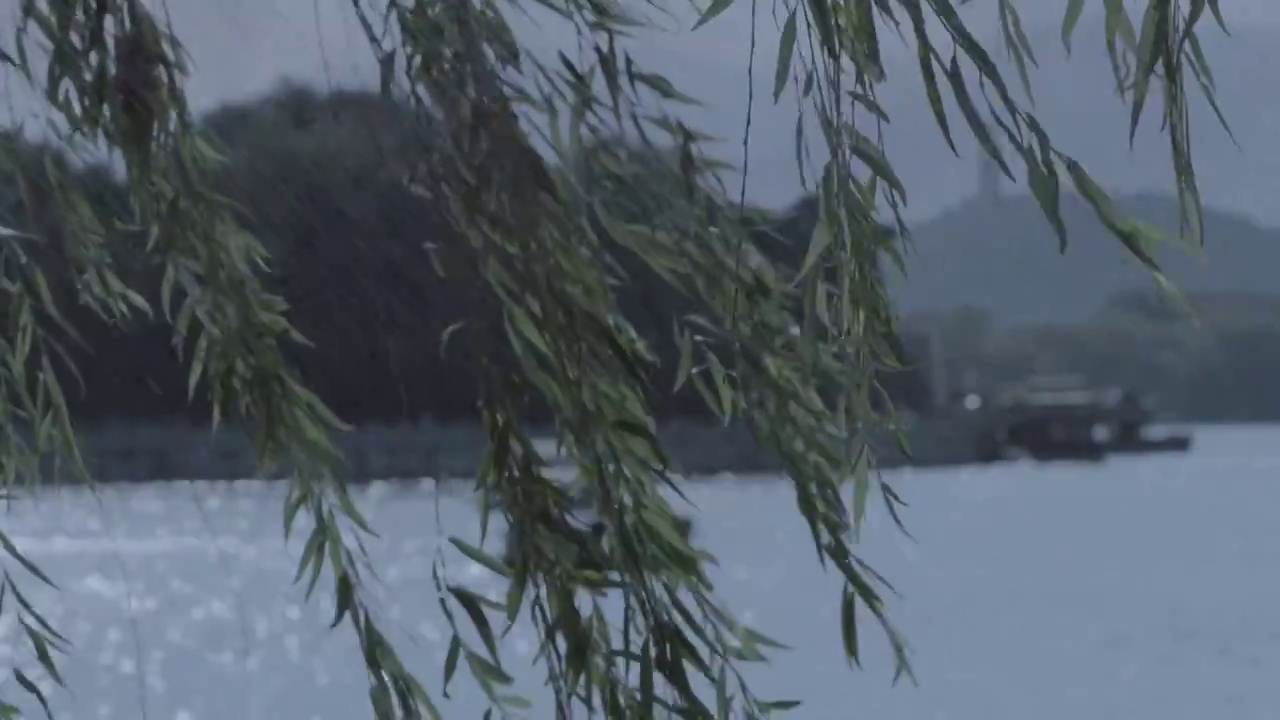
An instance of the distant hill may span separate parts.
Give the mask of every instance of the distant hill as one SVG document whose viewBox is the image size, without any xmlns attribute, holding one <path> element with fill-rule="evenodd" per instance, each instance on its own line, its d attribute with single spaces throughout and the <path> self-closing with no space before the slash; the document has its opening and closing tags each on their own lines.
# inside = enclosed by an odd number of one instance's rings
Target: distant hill
<svg viewBox="0 0 1280 720">
<path fill-rule="evenodd" d="M 899 52 L 890 63 L 890 78 L 877 99 L 893 120 L 884 130 L 888 154 L 908 190 L 908 214 L 915 242 L 906 278 L 891 278 L 900 311 L 912 313 L 969 303 L 990 311 L 997 320 L 1030 322 L 1078 319 L 1095 311 L 1112 293 L 1152 287 L 1147 275 L 1126 257 L 1078 198 L 1063 197 L 1063 211 L 1073 237 L 1065 257 L 1058 254 L 1057 241 L 1022 183 L 1000 181 L 1003 199 L 974 202 L 980 154 L 954 102 L 945 101 L 961 157 L 953 157 L 934 122 L 914 58 Z M 1222 130 L 1196 88 L 1192 88 L 1193 151 L 1202 192 L 1208 206 L 1203 257 L 1189 257 L 1170 247 L 1163 255 L 1171 275 L 1188 290 L 1203 292 L 1280 292 L 1274 269 L 1280 265 L 1280 205 L 1273 201 L 1280 169 L 1273 118 L 1280 117 L 1280 93 L 1260 91 L 1258 75 L 1280 64 L 1280 33 L 1274 27 L 1236 23 L 1228 38 L 1207 21 L 1201 37 L 1218 85 L 1218 99 L 1241 147 Z M 1028 13 L 1027 29 L 1041 66 L 1032 72 L 1037 114 L 1062 149 L 1077 158 L 1126 207 L 1148 221 L 1171 226 L 1176 220 L 1168 142 L 1159 132 L 1160 101 L 1150 101 L 1133 147 L 1128 140 L 1128 109 L 1115 95 L 1100 13 L 1081 19 L 1069 58 L 1061 47 L 1058 6 Z M 790 141 L 753 144 L 752 168 L 768 168 L 758 181 L 763 186 L 782 185 L 795 165 Z M 763 108 L 753 122 L 759 137 L 792 137 L 794 107 Z M 1015 88 L 1019 84 L 1012 64 L 999 49 L 993 54 Z M 982 33 L 991 47 L 999 47 L 998 31 Z"/>
<path fill-rule="evenodd" d="M 1078 320 L 1098 310 L 1108 298 L 1120 292 L 1152 288 L 1150 277 L 1102 227 L 1084 201 L 1074 195 L 1063 197 L 1063 216 L 1071 239 L 1065 254 L 1059 254 L 1057 238 L 1032 199 L 1024 195 L 994 196 L 977 197 L 913 228 L 907 277 L 895 272 L 889 282 L 899 310 L 905 315 L 967 304 L 987 311 L 996 322 L 1037 322 Z M 1202 252 L 1188 252 L 1173 241 L 1159 252 L 1162 266 L 1181 289 L 1197 293 L 1280 293 L 1276 274 L 1280 264 L 1280 232 L 1237 215 L 1207 208 L 1205 216 L 1206 245 Z M 1174 232 L 1178 225 L 1176 200 L 1158 195 L 1142 194 L 1116 197 L 1119 205 L 1140 219 Z"/>
</svg>

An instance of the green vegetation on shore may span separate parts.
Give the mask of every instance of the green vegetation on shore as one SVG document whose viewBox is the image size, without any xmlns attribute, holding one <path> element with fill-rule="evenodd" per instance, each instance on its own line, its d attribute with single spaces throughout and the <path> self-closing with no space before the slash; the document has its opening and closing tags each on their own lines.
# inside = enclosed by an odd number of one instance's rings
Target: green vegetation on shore
<svg viewBox="0 0 1280 720">
<path fill-rule="evenodd" d="M 971 307 L 907 318 L 901 326 L 910 356 L 928 357 L 930 330 L 943 344 L 948 386 L 957 392 L 969 386 L 983 388 L 1017 381 L 1036 372 L 1064 372 L 1082 375 L 1094 383 L 1121 386 L 1153 397 L 1161 414 L 1171 419 L 1195 421 L 1280 421 L 1280 379 L 1274 370 L 1280 366 L 1280 295 L 1245 293 L 1201 293 L 1187 295 L 1188 312 L 1156 294 L 1135 291 L 1119 294 L 1106 301 L 1103 309 L 1082 321 L 1012 325 L 995 323 L 988 314 Z"/>
</svg>

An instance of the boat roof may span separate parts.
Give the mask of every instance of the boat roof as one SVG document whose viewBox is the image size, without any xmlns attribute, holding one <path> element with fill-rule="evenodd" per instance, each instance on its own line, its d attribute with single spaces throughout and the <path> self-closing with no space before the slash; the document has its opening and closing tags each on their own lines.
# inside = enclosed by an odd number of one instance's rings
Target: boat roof
<svg viewBox="0 0 1280 720">
<path fill-rule="evenodd" d="M 1015 393 L 1011 399 L 1018 404 L 1041 407 L 1052 406 L 1080 406 L 1106 404 L 1107 396 L 1105 391 L 1085 389 L 1078 390 L 1058 390 L 1023 392 Z"/>
<path fill-rule="evenodd" d="M 1113 409 L 1120 405 L 1125 395 L 1121 388 L 1105 386 L 1101 387 L 1088 385 L 1079 375 L 1036 375 L 1023 382 L 1006 389 L 1000 396 L 1001 404 L 1008 408 L 1022 408 L 1042 411 L 1053 410 L 1067 411 Z"/>
</svg>

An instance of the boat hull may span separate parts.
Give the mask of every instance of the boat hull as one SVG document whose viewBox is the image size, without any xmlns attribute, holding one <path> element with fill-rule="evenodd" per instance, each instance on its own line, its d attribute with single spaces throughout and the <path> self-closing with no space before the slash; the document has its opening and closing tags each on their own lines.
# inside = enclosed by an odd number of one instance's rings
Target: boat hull
<svg viewBox="0 0 1280 720">
<path fill-rule="evenodd" d="M 1118 442 L 1108 448 L 1108 452 L 1118 454 L 1176 453 L 1190 451 L 1194 440 L 1187 434 L 1167 437 L 1155 438 L 1145 438 L 1128 442 Z"/>
</svg>

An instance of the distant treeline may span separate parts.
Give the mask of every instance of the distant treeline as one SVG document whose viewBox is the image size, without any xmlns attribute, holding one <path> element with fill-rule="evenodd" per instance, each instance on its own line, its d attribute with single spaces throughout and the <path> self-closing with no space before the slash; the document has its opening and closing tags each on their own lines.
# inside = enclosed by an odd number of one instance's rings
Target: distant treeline
<svg viewBox="0 0 1280 720">
<path fill-rule="evenodd" d="M 942 348 L 949 385 L 957 393 L 969 387 L 981 390 L 1019 379 L 1032 372 L 1062 372 L 1080 374 L 1094 383 L 1119 385 L 1152 395 L 1161 411 L 1174 418 L 1204 421 L 1280 421 L 1280 295 L 1242 293 L 1189 295 L 1186 299 L 1193 315 L 1153 293 L 1130 292 L 1113 296 L 1102 310 L 1086 322 L 997 329 L 984 313 L 969 307 L 938 315 L 911 318 L 903 325 L 912 330 L 909 346 L 921 357 L 927 350 L 927 329 L 935 327 Z"/>
<path fill-rule="evenodd" d="M 474 277 L 438 273 L 428 249 L 458 242 L 438 205 L 406 185 L 404 158 L 413 154 L 414 126 L 404 110 L 373 95 L 357 92 L 317 93 L 301 88 L 286 88 L 259 101 L 216 109 L 201 120 L 227 164 L 213 181 L 217 191 L 239 206 L 239 219 L 271 252 L 270 285 L 289 303 L 288 317 L 313 346 L 293 349 L 291 359 L 301 379 L 345 421 L 361 425 L 424 418 L 447 421 L 475 418 L 480 391 L 472 358 L 442 348 L 442 334 L 472 311 L 478 290 Z M 187 372 L 174 347 L 171 330 L 159 320 L 137 320 L 121 331 L 74 302 L 76 277 L 53 277 L 54 292 L 64 299 L 65 315 L 84 341 L 71 350 L 84 385 L 65 380 L 73 413 L 81 420 L 209 417 L 205 398 L 187 402 Z M 66 232 L 44 170 L 48 162 L 61 167 L 87 195 L 101 217 L 118 221 L 105 225 L 109 243 L 119 250 L 118 272 L 151 301 L 158 296 L 159 268 L 141 263 L 126 243 L 142 241 L 119 229 L 128 220 L 128 189 L 104 167 L 72 165 L 56 149 L 7 135 L 0 150 L 19 172 L 0 170 L 0 223 L 43 237 L 36 254 L 57 261 Z M 623 258 L 618 261 L 626 280 L 617 289 L 619 308 L 653 347 L 662 367 L 650 397 L 659 416 L 704 416 L 703 402 L 694 392 L 670 393 L 678 350 L 672 338 L 673 320 L 688 308 L 655 277 Z M 762 218 L 776 237 L 770 246 L 783 263 L 799 265 L 816 220 L 816 203 L 808 200 L 781 216 Z M 920 371 L 899 372 L 882 377 L 889 394 L 899 405 L 918 406 L 930 395 Z M 629 188 L 617 212 L 644 218 L 643 189 Z"/>
</svg>

